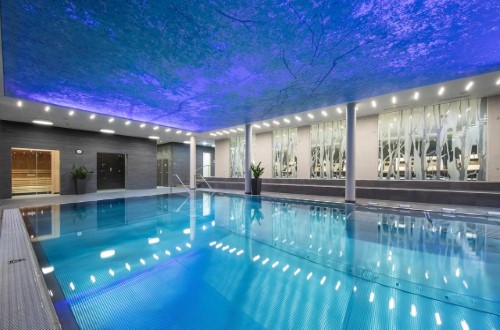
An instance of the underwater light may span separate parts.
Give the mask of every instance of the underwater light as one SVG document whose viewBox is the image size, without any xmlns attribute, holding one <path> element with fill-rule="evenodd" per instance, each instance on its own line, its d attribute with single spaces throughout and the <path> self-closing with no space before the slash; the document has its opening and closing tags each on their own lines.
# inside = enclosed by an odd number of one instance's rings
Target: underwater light
<svg viewBox="0 0 500 330">
<path fill-rule="evenodd" d="M 103 259 L 109 258 L 114 256 L 115 254 L 115 250 L 105 250 L 100 253 L 100 258 Z"/>
</svg>

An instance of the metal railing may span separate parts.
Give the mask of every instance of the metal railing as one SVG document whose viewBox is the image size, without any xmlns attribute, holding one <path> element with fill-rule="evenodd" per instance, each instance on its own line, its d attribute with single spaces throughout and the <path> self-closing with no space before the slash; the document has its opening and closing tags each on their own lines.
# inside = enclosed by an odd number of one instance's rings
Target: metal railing
<svg viewBox="0 0 500 330">
<path fill-rule="evenodd" d="M 212 192 L 216 192 L 215 191 L 210 185 L 203 175 L 201 174 L 196 174 L 196 172 L 197 172 L 202 169 L 206 167 L 211 167 L 211 165 L 205 165 L 201 167 L 197 169 L 196 168 L 195 174 L 195 182 L 198 175 L 205 183 Z"/>
<path fill-rule="evenodd" d="M 174 175 L 182 185 L 187 191 L 188 193 L 192 193 L 191 192 L 188 188 L 183 182 L 177 174 L 174 174 Z"/>
</svg>

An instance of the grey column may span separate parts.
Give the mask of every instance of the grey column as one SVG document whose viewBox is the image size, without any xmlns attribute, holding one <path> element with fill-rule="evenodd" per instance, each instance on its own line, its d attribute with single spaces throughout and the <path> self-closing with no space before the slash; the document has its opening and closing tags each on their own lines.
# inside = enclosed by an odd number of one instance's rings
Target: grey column
<svg viewBox="0 0 500 330">
<path fill-rule="evenodd" d="M 195 190 L 196 188 L 196 141 L 195 137 L 191 134 L 190 141 L 190 172 L 189 170 L 190 176 L 190 189 Z"/>
<path fill-rule="evenodd" d="M 356 196 L 355 195 L 355 181 L 356 177 L 355 172 L 355 164 L 356 166 L 355 153 L 356 148 L 355 146 L 356 118 L 355 103 L 348 103 L 346 113 L 346 169 L 345 192 L 345 203 L 355 203 Z"/>
<path fill-rule="evenodd" d="M 250 124 L 246 124 L 245 127 L 245 157 L 244 161 L 245 167 L 245 194 L 251 194 L 251 178 L 250 167 L 251 155 L 252 133 L 252 125 Z"/>
</svg>

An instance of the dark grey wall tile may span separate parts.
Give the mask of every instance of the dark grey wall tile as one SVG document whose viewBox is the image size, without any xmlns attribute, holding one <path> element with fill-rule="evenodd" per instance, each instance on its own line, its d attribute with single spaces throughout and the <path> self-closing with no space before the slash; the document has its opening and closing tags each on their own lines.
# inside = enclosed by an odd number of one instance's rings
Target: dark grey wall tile
<svg viewBox="0 0 500 330">
<path fill-rule="evenodd" d="M 55 127 L 42 127 L 30 124 L 5 121 L 0 121 L 0 162 L 1 166 L 0 175 L 0 198 L 11 198 L 11 148 L 26 148 L 56 150 L 60 150 L 60 160 L 61 194 L 71 194 L 75 192 L 74 183 L 70 172 L 73 165 L 83 165 L 95 171 L 97 164 L 97 152 L 127 154 L 126 189 L 144 189 L 156 187 L 156 142 L 151 140 L 117 135 L 107 135 L 99 133 Z M 87 182 L 87 192 L 95 192 L 97 188 L 97 178 L 95 172 Z M 76 148 L 84 151 L 80 156 L 75 153 Z"/>
</svg>

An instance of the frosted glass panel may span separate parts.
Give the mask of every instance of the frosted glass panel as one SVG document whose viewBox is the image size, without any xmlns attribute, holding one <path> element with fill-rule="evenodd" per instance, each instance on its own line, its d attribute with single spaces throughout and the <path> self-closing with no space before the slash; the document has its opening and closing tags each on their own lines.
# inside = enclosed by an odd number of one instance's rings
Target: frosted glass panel
<svg viewBox="0 0 500 330">
<path fill-rule="evenodd" d="M 345 130 L 345 121 L 332 122 L 320 123 L 315 125 L 311 125 L 311 172 L 310 174 L 311 178 L 345 178 L 345 172 L 346 157 L 345 152 L 346 147 Z"/>
<path fill-rule="evenodd" d="M 297 128 L 291 128 L 289 129 L 284 129 L 273 131 L 273 178 L 297 178 Z"/>
<path fill-rule="evenodd" d="M 244 174 L 245 168 L 244 166 L 245 162 L 245 135 L 242 134 L 231 138 L 230 143 L 230 177 L 245 177 L 245 172 Z M 253 143 L 251 151 L 251 163 L 254 159 L 254 155 L 255 143 Z M 252 136 L 253 141 L 255 141 L 255 135 Z"/>
<path fill-rule="evenodd" d="M 379 166 L 378 171 L 380 179 L 413 180 L 421 180 L 484 181 L 486 177 L 486 120 L 486 101 L 479 99 L 465 100 L 399 111 L 380 115 L 379 120 Z"/>
<path fill-rule="evenodd" d="M 245 135 L 240 135 L 231 138 L 230 145 L 230 177 L 244 177 L 244 173 L 245 167 L 244 169 L 245 153 Z"/>
</svg>

